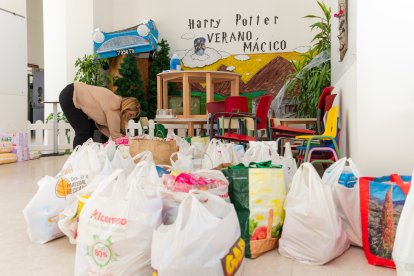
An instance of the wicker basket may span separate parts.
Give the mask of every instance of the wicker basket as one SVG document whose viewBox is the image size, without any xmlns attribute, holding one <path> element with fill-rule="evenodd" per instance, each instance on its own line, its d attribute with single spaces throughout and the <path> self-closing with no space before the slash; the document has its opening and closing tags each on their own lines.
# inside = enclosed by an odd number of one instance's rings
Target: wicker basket
<svg viewBox="0 0 414 276">
<path fill-rule="evenodd" d="M 272 238 L 271 235 L 272 228 L 273 222 L 273 209 L 270 209 L 268 215 L 266 239 L 258 240 L 250 240 L 250 246 L 251 258 L 253 259 L 258 257 L 266 252 L 274 249 L 278 247 L 279 236 L 278 238 Z"/>
</svg>

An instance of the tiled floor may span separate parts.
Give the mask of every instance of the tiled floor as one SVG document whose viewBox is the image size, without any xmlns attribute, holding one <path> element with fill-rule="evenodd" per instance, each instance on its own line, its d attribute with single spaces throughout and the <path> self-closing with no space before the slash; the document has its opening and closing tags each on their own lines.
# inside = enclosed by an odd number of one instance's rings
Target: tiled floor
<svg viewBox="0 0 414 276">
<path fill-rule="evenodd" d="M 50 157 L 37 160 L 7 165 L 0 165 L 0 214 L 2 215 L 0 225 L 0 275 L 60 275 L 73 275 L 74 268 L 75 248 L 65 237 L 43 245 L 34 244 L 28 238 L 22 210 L 37 190 L 36 181 L 46 174 L 52 175 L 56 174 L 63 164 L 65 157 Z M 322 276 L 326 275 L 341 276 L 376 275 L 374 276 L 396 275 L 395 271 L 387 268 L 371 266 L 367 264 L 362 250 L 358 248 L 351 248 L 342 256 L 324 266 L 315 266 L 302 264 L 280 256 L 276 250 L 268 253 L 255 260 L 246 260 L 245 275 L 258 275 L 262 276 L 271 275 L 304 275 L 309 276 L 313 275 Z"/>
</svg>

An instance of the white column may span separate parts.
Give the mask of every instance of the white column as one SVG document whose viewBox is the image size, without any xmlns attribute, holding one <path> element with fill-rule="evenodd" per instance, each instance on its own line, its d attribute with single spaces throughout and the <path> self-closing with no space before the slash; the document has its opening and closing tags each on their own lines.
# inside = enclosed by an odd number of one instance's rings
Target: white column
<svg viewBox="0 0 414 276">
<path fill-rule="evenodd" d="M 45 87 L 45 101 L 58 101 L 59 92 L 67 85 L 67 60 L 66 55 L 67 51 L 66 36 L 66 0 L 43 0 L 43 19 L 44 41 L 44 53 Z M 45 104 L 45 119 L 52 111 L 52 105 L 48 104 Z"/>
<path fill-rule="evenodd" d="M 57 101 L 61 91 L 67 84 L 72 83 L 76 72 L 74 64 L 77 58 L 93 52 L 92 31 L 93 33 L 93 0 L 43 0 L 44 44 L 45 92 L 45 100 L 50 101 Z M 45 116 L 48 116 L 52 111 L 52 106 L 45 105 Z"/>
<path fill-rule="evenodd" d="M 66 75 L 68 84 L 72 82 L 76 73 L 75 66 L 74 66 L 76 59 L 85 55 L 86 54 L 93 54 L 93 44 L 92 35 L 94 27 L 93 20 L 94 13 L 93 4 L 94 0 L 66 0 L 66 33 L 67 53 L 66 57 L 67 67 Z"/>
<path fill-rule="evenodd" d="M 1 61 L 0 76 L 0 131 L 8 131 L 19 130 L 23 131 L 26 129 L 27 115 L 27 106 L 28 102 L 27 93 L 27 31 L 26 8 L 26 0 L 0 0 L 0 32 L 3 38 L 0 44 Z"/>
</svg>

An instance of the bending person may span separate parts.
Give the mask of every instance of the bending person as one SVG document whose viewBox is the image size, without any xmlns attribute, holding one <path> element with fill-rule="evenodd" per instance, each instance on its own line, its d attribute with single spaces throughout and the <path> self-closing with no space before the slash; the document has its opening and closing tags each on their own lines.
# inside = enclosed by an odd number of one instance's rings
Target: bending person
<svg viewBox="0 0 414 276">
<path fill-rule="evenodd" d="M 62 110 L 66 117 L 69 123 L 75 131 L 75 137 L 73 143 L 73 148 L 84 143 L 84 142 L 93 137 L 94 125 L 98 128 L 100 132 L 114 140 L 121 137 L 121 129 L 125 130 L 126 125 L 129 120 L 134 118 L 140 113 L 140 106 L 136 98 L 129 97 L 123 98 L 115 94 L 107 88 L 88 85 L 80 82 L 76 82 L 66 86 L 59 95 L 59 100 Z"/>
</svg>

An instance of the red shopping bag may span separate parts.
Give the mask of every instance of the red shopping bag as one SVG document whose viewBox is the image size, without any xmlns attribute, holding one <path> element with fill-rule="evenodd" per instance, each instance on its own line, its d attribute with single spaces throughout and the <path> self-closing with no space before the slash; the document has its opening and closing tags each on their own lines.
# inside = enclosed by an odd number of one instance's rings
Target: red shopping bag
<svg viewBox="0 0 414 276">
<path fill-rule="evenodd" d="M 410 187 L 411 176 L 400 176 L 396 174 L 391 175 L 378 178 L 368 177 L 362 177 L 359 179 L 360 189 L 360 199 L 361 219 L 363 246 L 368 263 L 374 265 L 378 265 L 395 268 L 395 264 L 392 258 L 392 253 L 395 235 L 401 213 Z"/>
</svg>

